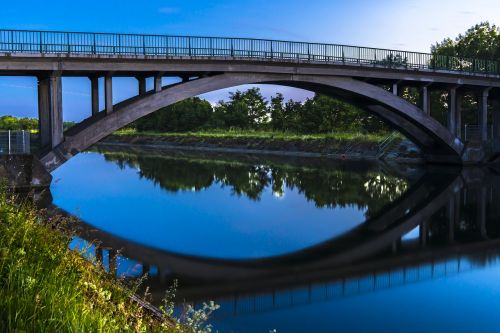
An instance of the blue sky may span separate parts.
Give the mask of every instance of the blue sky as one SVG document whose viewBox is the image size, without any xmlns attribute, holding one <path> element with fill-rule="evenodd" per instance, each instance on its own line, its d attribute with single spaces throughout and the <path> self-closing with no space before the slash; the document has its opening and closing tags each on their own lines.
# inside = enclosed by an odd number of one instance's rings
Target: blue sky
<svg viewBox="0 0 500 333">
<path fill-rule="evenodd" d="M 29 1 L 10 1 L 2 4 L 0 15 L 1 28 L 52 30 L 117 32 L 248 37 L 325 42 L 411 50 L 427 52 L 431 44 L 448 36 L 455 36 L 474 24 L 485 20 L 500 24 L 500 0 L 406 0 L 402 1 L 386 0 L 373 1 L 363 0 L 338 1 L 334 0 L 297 1 L 272 0 L 223 1 L 177 0 L 118 1 L 114 0 L 56 1 Z M 0 114 L 37 117 L 36 80 L 32 78 L 4 78 L 0 79 Z M 90 114 L 89 85 L 87 78 L 74 78 L 63 80 L 64 115 L 66 120 L 80 120 Z M 115 82 L 115 101 L 121 100 L 134 94 L 137 88 L 133 79 L 120 79 Z M 283 92 L 287 98 L 305 99 L 309 93 L 289 88 L 269 86 L 262 88 L 266 97 L 278 91 Z M 220 91 L 202 96 L 214 103 L 218 100 L 227 96 L 227 91 Z"/>
</svg>

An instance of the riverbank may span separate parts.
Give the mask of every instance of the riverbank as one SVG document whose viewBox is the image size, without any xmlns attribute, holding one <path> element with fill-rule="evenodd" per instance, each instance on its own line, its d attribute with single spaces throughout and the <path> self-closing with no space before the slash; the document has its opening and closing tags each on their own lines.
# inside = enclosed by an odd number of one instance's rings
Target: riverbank
<svg viewBox="0 0 500 333">
<path fill-rule="evenodd" d="M 393 150 L 397 151 L 398 158 L 418 161 L 419 157 L 418 152 L 412 151 L 405 148 L 401 150 L 400 146 L 404 139 L 400 134 L 369 134 L 339 133 L 308 135 L 302 135 L 289 133 L 258 131 L 217 131 L 178 133 L 137 132 L 132 130 L 125 130 L 117 132 L 103 140 L 101 144 L 125 146 L 140 146 L 148 148 L 177 148 L 190 150 L 211 151 L 233 153 L 248 153 L 282 155 L 304 157 L 326 157 L 336 159 L 373 160 L 384 157 Z"/>
<path fill-rule="evenodd" d="M 135 288 L 125 286 L 112 275 L 104 271 L 101 265 L 97 265 L 85 259 L 77 252 L 69 250 L 68 246 L 72 238 L 71 223 L 68 219 L 55 217 L 50 218 L 26 203 L 21 204 L 8 194 L 0 193 L 0 331 L 5 332 L 25 331 L 30 332 L 58 332 L 62 331 L 87 332 L 176 332 L 174 321 L 166 318 L 162 320 L 147 310 L 135 295 Z"/>
</svg>

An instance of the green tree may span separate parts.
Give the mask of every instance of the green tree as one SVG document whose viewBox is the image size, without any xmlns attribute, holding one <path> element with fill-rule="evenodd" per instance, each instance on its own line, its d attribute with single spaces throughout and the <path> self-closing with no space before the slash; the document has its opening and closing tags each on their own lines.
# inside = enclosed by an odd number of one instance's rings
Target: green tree
<svg viewBox="0 0 500 333">
<path fill-rule="evenodd" d="M 432 54 L 482 59 L 491 59 L 495 60 L 500 58 L 500 30 L 496 25 L 492 25 L 488 22 L 482 22 L 472 27 L 465 32 L 465 34 L 459 34 L 454 40 L 450 38 L 446 38 L 441 42 L 432 45 L 431 50 Z"/>
<path fill-rule="evenodd" d="M 213 113 L 213 109 L 210 103 L 197 97 L 193 97 L 179 102 L 165 108 L 159 110 L 152 114 L 138 120 L 135 124 L 136 128 L 140 131 L 147 131 L 170 132 L 174 131 L 181 132 L 196 130 L 207 125 Z"/>
<path fill-rule="evenodd" d="M 269 113 L 271 117 L 271 126 L 273 130 L 285 130 L 285 115 L 284 98 L 281 93 L 277 93 L 276 95 L 272 97 L 269 109 Z"/>
</svg>

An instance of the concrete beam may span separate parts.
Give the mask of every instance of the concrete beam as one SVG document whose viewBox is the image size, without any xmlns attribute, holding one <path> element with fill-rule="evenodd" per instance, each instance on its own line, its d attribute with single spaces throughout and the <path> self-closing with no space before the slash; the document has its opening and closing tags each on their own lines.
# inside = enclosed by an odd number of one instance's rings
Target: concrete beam
<svg viewBox="0 0 500 333">
<path fill-rule="evenodd" d="M 156 93 L 161 92 L 162 88 L 162 74 L 157 74 L 154 78 L 154 90 Z"/>
<path fill-rule="evenodd" d="M 476 220 L 478 225 L 478 229 L 482 238 L 487 239 L 488 238 L 486 226 L 486 213 L 487 195 L 485 186 L 481 186 L 478 190 L 477 203 L 477 215 Z"/>
<path fill-rule="evenodd" d="M 106 114 L 109 114 L 113 112 L 113 100 L 112 81 L 112 76 L 110 75 L 106 75 L 105 78 L 105 110 Z"/>
<path fill-rule="evenodd" d="M 89 78 L 91 82 L 91 98 L 92 116 L 96 115 L 100 111 L 99 108 L 99 78 L 96 76 L 91 76 L 93 77 L 89 77 Z"/>
<path fill-rule="evenodd" d="M 492 98 L 494 99 L 491 99 L 492 108 L 493 114 L 492 112 L 493 132 L 493 137 L 494 147 L 495 151 L 500 149 L 500 99 L 496 98 Z"/>
<path fill-rule="evenodd" d="M 51 146 L 51 137 L 50 122 L 51 118 L 50 113 L 50 80 L 47 78 L 38 78 L 38 104 L 39 134 L 40 146 L 41 148 Z"/>
<path fill-rule="evenodd" d="M 448 92 L 448 128 L 451 133 L 455 136 L 460 137 L 461 135 L 461 103 L 462 97 L 457 88 L 458 87 L 451 87 Z"/>
<path fill-rule="evenodd" d="M 54 148 L 62 142 L 64 137 L 63 132 L 62 98 L 62 85 L 60 76 L 53 75 L 53 76 L 43 78 L 39 78 L 38 85 L 38 104 L 40 140 L 40 144 L 41 148 L 48 147 Z"/>
<path fill-rule="evenodd" d="M 51 86 L 51 94 L 50 92 L 51 100 L 51 123 L 52 145 L 53 148 L 60 144 L 63 140 L 64 136 L 63 125 L 62 100 L 62 81 L 60 76 L 50 76 Z"/>
<path fill-rule="evenodd" d="M 430 115 L 431 107 L 431 103 L 429 87 L 425 86 L 421 88 L 420 92 L 420 96 L 419 107 L 423 110 L 424 114 L 429 115 Z"/>
<path fill-rule="evenodd" d="M 139 96 L 142 96 L 146 94 L 146 77 L 140 76 L 138 77 L 136 77 L 136 78 L 138 82 L 138 92 Z"/>
<path fill-rule="evenodd" d="M 481 137 L 481 141 L 486 142 L 488 138 L 488 103 L 490 87 L 482 90 L 479 99 L 478 112 L 479 110 L 479 125 Z"/>
</svg>

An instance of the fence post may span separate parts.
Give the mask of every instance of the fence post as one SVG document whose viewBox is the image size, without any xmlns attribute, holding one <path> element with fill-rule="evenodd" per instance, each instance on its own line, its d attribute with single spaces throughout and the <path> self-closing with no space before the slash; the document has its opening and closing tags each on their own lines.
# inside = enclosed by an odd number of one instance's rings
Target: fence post
<svg viewBox="0 0 500 333">
<path fill-rule="evenodd" d="M 23 153 L 26 153 L 26 149 L 25 136 L 25 132 L 26 131 L 22 130 L 22 147 L 23 145 L 22 149 Z"/>
<path fill-rule="evenodd" d="M 11 132 L 9 129 L 8 134 L 8 153 L 10 156 L 11 152 Z"/>
</svg>

